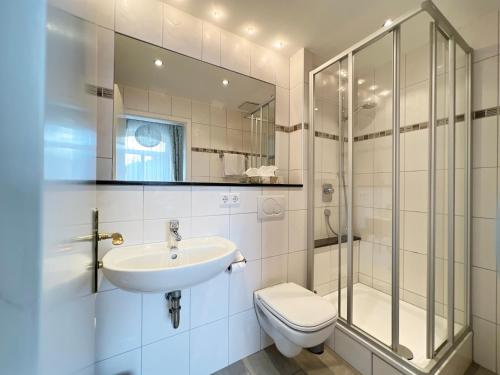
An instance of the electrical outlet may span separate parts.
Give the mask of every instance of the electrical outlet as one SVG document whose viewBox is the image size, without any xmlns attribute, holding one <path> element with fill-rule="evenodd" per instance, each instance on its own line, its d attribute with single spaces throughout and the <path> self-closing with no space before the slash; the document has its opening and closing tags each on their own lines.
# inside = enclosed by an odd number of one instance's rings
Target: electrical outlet
<svg viewBox="0 0 500 375">
<path fill-rule="evenodd" d="M 225 193 L 221 193 L 223 194 L 220 194 L 220 200 L 219 198 L 220 206 L 223 207 L 229 207 L 231 204 L 229 194 Z"/>
<path fill-rule="evenodd" d="M 233 207 L 238 207 L 240 204 L 240 194 L 238 193 L 230 193 L 229 198 L 230 196 L 230 205 Z"/>
</svg>

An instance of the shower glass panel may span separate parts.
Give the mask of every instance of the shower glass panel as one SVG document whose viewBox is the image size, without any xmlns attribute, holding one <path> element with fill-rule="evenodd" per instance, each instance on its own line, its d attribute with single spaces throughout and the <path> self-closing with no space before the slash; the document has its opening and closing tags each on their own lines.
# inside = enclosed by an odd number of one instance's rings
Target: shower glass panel
<svg viewBox="0 0 500 375">
<path fill-rule="evenodd" d="M 340 328 L 372 345 L 372 351 L 390 356 L 403 368 L 431 372 L 470 332 L 470 197 L 471 49 L 431 2 L 425 0 L 420 8 L 398 19 L 389 27 L 381 29 L 311 72 L 310 150 L 315 149 L 309 164 L 309 201 L 315 208 L 308 213 L 309 227 L 309 287 L 338 307 Z"/>
<path fill-rule="evenodd" d="M 345 174 L 347 165 L 340 153 L 347 151 L 347 99 L 346 95 L 347 81 L 347 60 L 343 59 L 324 70 L 314 78 L 314 84 L 317 89 L 314 101 L 313 113 L 315 125 L 315 184 L 319 187 L 315 196 L 314 221 L 314 266 L 316 270 L 313 281 L 313 290 L 326 298 L 336 305 L 340 317 L 346 319 L 346 293 L 345 289 L 347 282 L 346 209 L 347 201 L 346 178 Z M 342 290 L 340 296 L 337 290 Z"/>
<path fill-rule="evenodd" d="M 352 216 L 353 234 L 360 238 L 360 247 L 359 260 L 354 258 L 353 315 L 351 323 L 389 346 L 391 345 L 392 243 L 392 103 L 393 77 L 393 34 L 391 33 L 353 54 L 353 94 L 352 141 L 353 183 Z M 358 268 L 361 281 L 357 282 L 356 272 Z"/>
</svg>

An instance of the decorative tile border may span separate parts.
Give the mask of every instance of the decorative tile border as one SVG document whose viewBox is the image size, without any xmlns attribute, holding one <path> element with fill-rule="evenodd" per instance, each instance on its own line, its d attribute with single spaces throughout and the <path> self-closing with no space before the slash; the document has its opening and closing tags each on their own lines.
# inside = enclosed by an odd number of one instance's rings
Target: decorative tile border
<svg viewBox="0 0 500 375">
<path fill-rule="evenodd" d="M 500 107 L 494 107 L 486 109 L 472 112 L 472 120 L 495 116 L 500 114 Z M 356 142 L 373 139 L 392 135 L 392 129 L 385 130 L 371 133 L 354 137 L 354 142 Z M 419 123 L 405 126 L 400 128 L 400 133 L 405 133 L 419 130 L 428 129 L 429 123 L 427 122 Z M 334 135 L 327 133 L 315 131 L 315 137 L 316 137 L 334 140 L 339 140 L 338 135 Z M 448 118 L 437 119 L 437 126 L 442 126 L 448 124 Z M 465 114 L 461 114 L 456 116 L 456 122 L 463 122 L 465 118 Z M 345 140 L 347 143 L 347 138 Z"/>
<path fill-rule="evenodd" d="M 309 128 L 308 123 L 303 123 L 305 124 L 300 123 L 292 126 L 289 126 L 275 125 L 275 130 L 280 132 L 289 133 L 290 133 L 303 129 L 307 130 Z"/>
<path fill-rule="evenodd" d="M 208 148 L 192 147 L 190 151 L 197 152 L 212 153 L 221 155 L 225 153 L 236 154 L 238 154 L 243 155 L 247 157 L 252 156 L 259 156 L 259 154 L 244 152 L 239 151 L 227 150 Z M 274 156 L 270 156 L 270 160 L 274 158 Z M 261 156 L 266 157 L 265 153 Z"/>
<path fill-rule="evenodd" d="M 106 98 L 113 99 L 114 95 L 114 93 L 113 89 L 105 88 L 106 87 L 97 86 L 89 84 L 86 84 L 85 90 L 87 94 L 94 95 L 92 96 L 102 97 Z"/>
</svg>

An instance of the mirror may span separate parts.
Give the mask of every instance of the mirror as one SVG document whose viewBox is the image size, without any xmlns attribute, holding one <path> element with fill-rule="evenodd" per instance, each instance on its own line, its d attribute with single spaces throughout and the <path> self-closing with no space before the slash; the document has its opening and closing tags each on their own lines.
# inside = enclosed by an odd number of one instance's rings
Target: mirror
<svg viewBox="0 0 500 375">
<path fill-rule="evenodd" d="M 119 181 L 162 182 L 258 183 L 284 183 L 275 169 L 276 130 L 275 121 L 275 86 L 271 84 L 116 33 L 115 38 L 114 114 L 113 129 L 113 179 Z M 251 176 L 259 167 L 267 177 Z"/>
</svg>

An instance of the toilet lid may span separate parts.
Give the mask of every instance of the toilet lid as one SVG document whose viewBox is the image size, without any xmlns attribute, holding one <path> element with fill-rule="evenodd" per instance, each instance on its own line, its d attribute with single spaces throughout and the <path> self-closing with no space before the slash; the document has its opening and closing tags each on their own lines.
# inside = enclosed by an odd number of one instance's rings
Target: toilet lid
<svg viewBox="0 0 500 375">
<path fill-rule="evenodd" d="M 283 283 L 254 292 L 257 298 L 263 307 L 268 309 L 274 315 L 284 323 L 295 330 L 306 332 L 319 330 L 331 324 L 336 320 L 337 314 L 336 309 L 331 303 L 314 293 L 294 283 Z"/>
</svg>

